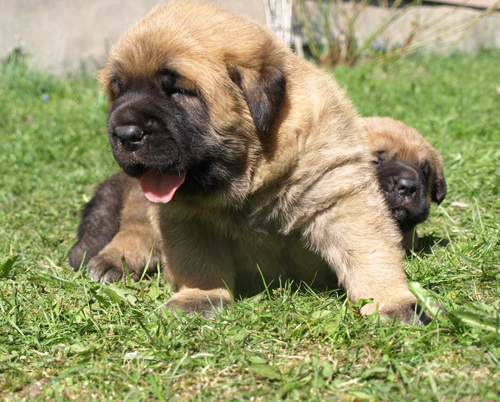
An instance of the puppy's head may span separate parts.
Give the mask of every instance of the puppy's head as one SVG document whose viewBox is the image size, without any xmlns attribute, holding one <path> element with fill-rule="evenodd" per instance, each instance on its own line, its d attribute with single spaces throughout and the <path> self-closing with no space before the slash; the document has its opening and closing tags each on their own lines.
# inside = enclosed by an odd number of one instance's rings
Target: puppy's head
<svg viewBox="0 0 500 402">
<path fill-rule="evenodd" d="M 372 117 L 362 119 L 367 137 L 368 145 L 376 171 L 380 186 L 390 208 L 394 218 L 404 232 L 411 230 L 419 223 L 423 222 L 428 216 L 431 202 L 435 202 L 439 205 L 446 196 L 446 184 L 443 171 L 443 163 L 440 155 L 416 130 L 399 121 L 386 117 Z"/>
<path fill-rule="evenodd" d="M 175 193 L 193 195 L 217 192 L 236 193 L 238 188 L 243 187 L 262 142 L 269 136 L 285 94 L 286 83 L 282 66 L 283 54 L 287 52 L 266 29 L 250 20 L 208 4 L 184 2 L 166 4 L 155 9 L 121 36 L 110 52 L 108 62 L 99 75 L 100 82 L 109 99 L 108 131 L 114 157 L 127 174 L 140 178 L 144 192 L 153 202 L 169 202 Z"/>
</svg>

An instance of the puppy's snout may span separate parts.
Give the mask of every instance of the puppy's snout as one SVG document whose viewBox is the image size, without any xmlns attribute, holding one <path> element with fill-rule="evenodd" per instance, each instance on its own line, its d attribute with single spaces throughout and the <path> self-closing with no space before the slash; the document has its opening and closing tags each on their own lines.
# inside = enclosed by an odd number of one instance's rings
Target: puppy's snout
<svg viewBox="0 0 500 402">
<path fill-rule="evenodd" d="M 144 132 L 141 127 L 133 125 L 126 125 L 124 126 L 117 126 L 114 131 L 115 135 L 120 139 L 121 143 L 125 149 L 132 152 L 140 148 L 142 144 L 142 140 L 144 136 Z"/>
<path fill-rule="evenodd" d="M 401 196 L 407 196 L 411 195 L 415 192 L 417 188 L 417 184 L 413 181 L 408 179 L 402 178 L 397 181 L 396 185 L 398 194 Z"/>
</svg>

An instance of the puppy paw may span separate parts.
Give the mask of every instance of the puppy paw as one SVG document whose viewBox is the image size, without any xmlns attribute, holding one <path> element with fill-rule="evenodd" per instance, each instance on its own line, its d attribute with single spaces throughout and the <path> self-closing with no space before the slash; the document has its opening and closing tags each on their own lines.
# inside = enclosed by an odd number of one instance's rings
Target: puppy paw
<svg viewBox="0 0 500 402">
<path fill-rule="evenodd" d="M 431 315 L 419 305 L 416 298 L 413 294 L 410 293 L 399 297 L 394 297 L 387 301 L 367 304 L 361 310 L 362 315 L 369 315 L 374 313 L 378 310 L 384 321 L 392 320 L 394 317 L 399 321 L 406 324 L 417 325 L 428 325 L 433 319 Z"/>
<path fill-rule="evenodd" d="M 96 255 L 98 251 L 96 252 L 92 250 L 82 242 L 78 240 L 78 242 L 74 244 L 69 253 L 68 258 L 70 266 L 76 271 L 77 271 L 83 266 L 87 264 L 92 257 Z"/>
<path fill-rule="evenodd" d="M 106 282 L 114 282 L 123 276 L 125 271 L 122 262 L 123 252 L 115 249 L 109 249 L 103 251 L 89 261 L 88 266 L 88 270 L 90 278 L 96 280 Z M 125 255 L 125 260 L 131 277 L 134 281 L 138 281 L 143 274 L 148 260 L 147 255 L 128 255 L 130 256 Z M 152 273 L 156 271 L 156 266 L 158 262 L 158 258 L 152 258 L 148 266 L 148 273 Z"/>
<path fill-rule="evenodd" d="M 165 304 L 165 308 L 172 310 L 178 309 L 193 314 L 198 314 L 206 318 L 213 318 L 218 313 L 231 306 L 231 300 L 229 292 L 225 289 L 219 289 L 204 291 L 197 289 L 185 289 L 171 297 Z"/>
<path fill-rule="evenodd" d="M 380 312 L 381 314 L 391 320 L 395 317 L 399 321 L 406 324 L 417 325 L 426 325 L 430 323 L 433 319 L 429 312 L 423 309 L 423 307 L 416 303 L 410 303 L 410 304 L 398 306 L 396 309 L 382 309 Z"/>
<path fill-rule="evenodd" d="M 116 281 L 123 276 L 123 270 L 121 264 L 121 259 L 117 262 L 112 262 L 100 255 L 98 255 L 90 260 L 88 266 L 89 277 L 94 280 L 112 283 Z"/>
</svg>

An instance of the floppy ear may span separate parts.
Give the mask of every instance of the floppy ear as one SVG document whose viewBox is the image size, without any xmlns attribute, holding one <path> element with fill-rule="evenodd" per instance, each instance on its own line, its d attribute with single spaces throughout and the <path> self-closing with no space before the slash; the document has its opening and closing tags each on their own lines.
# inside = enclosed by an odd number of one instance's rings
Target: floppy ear
<svg viewBox="0 0 500 402">
<path fill-rule="evenodd" d="M 436 202 L 439 205 L 444 199 L 446 195 L 447 191 L 447 185 L 444 176 L 443 170 L 441 169 L 437 171 L 432 184 L 432 191 L 431 195 L 432 197 L 432 201 Z"/>
<path fill-rule="evenodd" d="M 273 66 L 264 66 L 258 71 L 251 69 L 233 66 L 229 66 L 228 69 L 231 80 L 236 83 L 243 93 L 255 124 L 262 137 L 266 137 L 271 129 L 285 95 L 286 85 L 286 80 L 284 74 L 277 68 Z"/>
</svg>

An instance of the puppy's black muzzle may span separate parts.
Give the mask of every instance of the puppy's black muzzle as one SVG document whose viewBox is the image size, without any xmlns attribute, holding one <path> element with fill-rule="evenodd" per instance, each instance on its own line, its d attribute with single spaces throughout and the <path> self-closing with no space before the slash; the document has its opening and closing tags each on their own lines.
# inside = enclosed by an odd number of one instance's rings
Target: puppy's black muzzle
<svg viewBox="0 0 500 402">
<path fill-rule="evenodd" d="M 411 199 L 418 192 L 425 189 L 424 183 L 425 179 L 420 169 L 411 165 L 395 161 L 390 161 L 386 162 L 383 162 L 377 165 L 377 174 L 380 185 L 383 192 L 392 194 L 396 196 Z"/>
<path fill-rule="evenodd" d="M 397 161 L 384 161 L 377 165 L 377 175 L 381 189 L 385 196 L 388 205 L 395 219 L 403 231 L 408 230 L 427 218 L 429 211 L 427 203 L 427 188 L 426 179 L 422 169 L 409 164 Z"/>
</svg>

